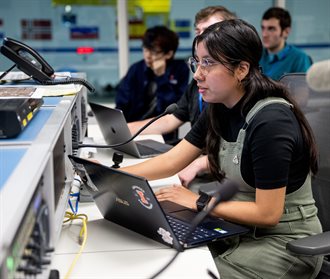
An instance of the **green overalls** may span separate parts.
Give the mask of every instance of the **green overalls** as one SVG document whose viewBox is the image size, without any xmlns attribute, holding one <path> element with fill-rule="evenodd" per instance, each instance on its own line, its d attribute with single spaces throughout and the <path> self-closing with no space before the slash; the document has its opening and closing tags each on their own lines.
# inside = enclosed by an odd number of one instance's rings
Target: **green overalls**
<svg viewBox="0 0 330 279">
<path fill-rule="evenodd" d="M 234 278 L 263 278 L 267 279 L 276 278 L 314 278 L 317 274 L 321 266 L 323 257 L 297 257 L 286 250 L 286 243 L 291 240 L 321 232 L 321 226 L 317 216 L 317 209 L 312 195 L 311 186 L 311 177 L 308 175 L 304 185 L 296 191 L 286 195 L 285 202 L 285 208 L 279 224 L 271 228 L 265 228 L 251 227 L 251 232 L 245 235 L 228 240 L 230 249 L 217 255 L 213 252 L 214 259 L 220 273 L 221 279 Z M 220 166 L 228 178 L 238 181 L 240 185 L 239 191 L 233 200 L 248 201 L 255 201 L 255 189 L 244 182 L 240 170 L 241 157 L 244 141 L 246 128 L 258 111 L 268 104 L 279 103 L 291 106 L 284 99 L 278 98 L 267 98 L 260 101 L 251 109 L 246 118 L 246 124 L 240 131 L 236 142 L 227 142 L 222 139 L 220 150 Z"/>
</svg>

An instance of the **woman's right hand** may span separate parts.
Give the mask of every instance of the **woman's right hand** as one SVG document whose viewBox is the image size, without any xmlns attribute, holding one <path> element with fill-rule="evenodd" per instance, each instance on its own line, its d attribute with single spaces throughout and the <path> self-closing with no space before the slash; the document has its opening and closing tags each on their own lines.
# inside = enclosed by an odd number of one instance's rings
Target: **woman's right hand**
<svg viewBox="0 0 330 279">
<path fill-rule="evenodd" d="M 174 184 L 174 185 L 167 187 L 162 188 L 159 190 L 155 192 L 156 197 L 158 201 L 170 201 L 181 205 L 192 209 L 196 210 L 196 202 L 199 196 L 199 195 L 182 186 L 183 185 L 178 185 Z"/>
</svg>

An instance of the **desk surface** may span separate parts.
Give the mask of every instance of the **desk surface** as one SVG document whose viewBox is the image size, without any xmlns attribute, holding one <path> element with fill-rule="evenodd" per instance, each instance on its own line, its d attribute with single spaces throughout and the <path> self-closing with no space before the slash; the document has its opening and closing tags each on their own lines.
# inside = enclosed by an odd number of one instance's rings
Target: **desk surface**
<svg viewBox="0 0 330 279">
<path fill-rule="evenodd" d="M 80 203 L 79 208 L 79 213 L 84 213 L 88 215 L 88 222 L 87 226 L 88 234 L 87 241 L 84 249 L 69 278 L 148 278 L 164 266 L 175 254 L 175 250 L 106 220 L 102 216 L 94 203 Z M 188 249 L 181 253 L 168 269 L 167 269 L 157 278 L 211 278 L 207 273 L 207 269 L 211 270 L 214 274 L 218 274 L 215 264 L 209 251 L 206 246 L 196 248 Z M 80 221 L 76 221 L 69 225 L 64 225 L 55 252 L 52 263 L 52 268 L 60 271 L 61 278 L 63 278 L 68 270 L 76 254 L 79 250 L 78 237 L 81 226 Z M 98 149 L 94 157 L 104 164 L 108 165 L 112 165 L 112 150 Z M 179 181 L 176 175 L 167 179 L 156 180 L 150 182 L 153 189 L 175 183 Z M 103 143 L 103 139 L 96 125 L 90 125 L 88 128 L 89 135 L 93 135 L 93 138 L 96 143 Z M 125 156 L 122 165 L 129 165 L 142 161 L 126 155 Z M 161 140 L 162 138 L 158 136 L 154 136 L 151 138 Z"/>
</svg>

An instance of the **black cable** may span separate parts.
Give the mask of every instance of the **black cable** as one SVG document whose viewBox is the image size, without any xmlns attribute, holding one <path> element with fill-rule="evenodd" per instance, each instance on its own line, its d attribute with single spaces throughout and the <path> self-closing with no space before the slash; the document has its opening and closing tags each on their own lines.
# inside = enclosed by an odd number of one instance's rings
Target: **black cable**
<svg viewBox="0 0 330 279">
<path fill-rule="evenodd" d="M 53 80 L 46 80 L 42 81 L 42 84 L 45 85 L 51 85 L 66 84 L 70 84 L 75 83 L 84 85 L 91 93 L 95 92 L 95 88 L 87 81 L 83 79 L 79 78 L 71 78 L 69 77 L 65 79 Z"/>
<path fill-rule="evenodd" d="M 15 64 L 8 69 L 9 70 L 4 71 L 2 75 L 0 77 L 0 81 L 14 68 L 16 67 L 16 64 Z"/>
<path fill-rule="evenodd" d="M 218 278 L 211 270 L 207 269 L 208 276 L 209 274 L 211 278 L 214 279 L 218 279 Z"/>
<path fill-rule="evenodd" d="M 124 145 L 128 143 L 137 137 L 141 132 L 141 131 L 145 129 L 150 125 L 157 120 L 159 119 L 157 118 L 153 118 L 152 120 L 136 132 L 134 136 L 133 136 L 129 139 L 124 142 L 110 145 L 106 145 L 88 144 L 78 144 L 77 148 L 79 149 L 80 148 L 90 147 L 97 148 L 112 148 Z"/>
<path fill-rule="evenodd" d="M 110 145 L 105 145 L 85 144 L 74 144 L 76 145 L 72 147 L 74 148 L 78 148 L 76 149 L 88 147 L 99 148 L 113 148 L 121 146 L 126 144 L 131 141 L 135 138 L 145 129 L 160 118 L 165 115 L 173 113 L 177 108 L 177 105 L 175 104 L 170 104 L 163 113 L 152 119 L 146 124 L 142 127 L 129 139 L 124 142 L 119 143 Z"/>
<path fill-rule="evenodd" d="M 67 77 L 66 79 L 52 80 L 45 80 L 41 82 L 41 84 L 46 85 L 51 85 L 66 84 L 70 84 L 75 83 L 80 84 L 84 86 L 91 92 L 95 92 L 95 88 L 87 81 L 83 79 L 79 78 L 75 78 Z M 7 70 L 0 76 L 0 82 L 15 66 L 16 68 L 16 64 L 15 64 L 12 66 Z M 15 80 L 15 82 L 19 81 L 20 80 Z M 23 79 L 22 81 L 26 80 L 27 79 Z"/>
</svg>

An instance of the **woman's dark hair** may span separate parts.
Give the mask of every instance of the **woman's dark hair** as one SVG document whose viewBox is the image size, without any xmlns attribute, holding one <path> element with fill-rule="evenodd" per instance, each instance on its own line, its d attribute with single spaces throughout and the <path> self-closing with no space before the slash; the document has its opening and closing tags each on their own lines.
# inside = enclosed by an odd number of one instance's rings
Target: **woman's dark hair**
<svg viewBox="0 0 330 279">
<path fill-rule="evenodd" d="M 306 119 L 301 111 L 284 86 L 263 75 L 259 68 L 259 63 L 262 53 L 262 43 L 255 28 L 248 23 L 240 19 L 233 19 L 220 22 L 210 26 L 200 35 L 194 39 L 193 48 L 193 56 L 195 57 L 196 46 L 202 41 L 210 56 L 215 60 L 221 63 L 232 73 L 239 65 L 242 60 L 250 64 L 249 72 L 245 78 L 241 81 L 241 85 L 244 91 L 241 110 L 242 115 L 246 116 L 255 103 L 262 99 L 269 97 L 280 97 L 294 105 L 293 111 L 300 124 L 303 133 L 304 141 L 310 152 L 310 169 L 315 174 L 318 168 L 317 157 L 317 151 L 314 137 L 311 129 Z M 207 109 L 208 116 L 210 120 L 210 126 L 208 130 L 206 141 L 207 142 L 206 149 L 209 160 L 211 173 L 219 180 L 222 180 L 224 176 L 219 165 L 219 151 L 221 132 L 221 121 L 218 121 L 219 109 L 222 104 L 210 103 Z"/>
<path fill-rule="evenodd" d="M 154 26 L 154 27 L 147 29 L 145 33 L 144 34 L 142 41 L 143 47 L 144 47 L 150 50 L 157 50 L 161 51 L 165 53 L 172 51 L 175 53 L 178 47 L 179 43 L 179 39 L 177 34 L 173 31 L 169 29 L 165 26 Z"/>
</svg>

